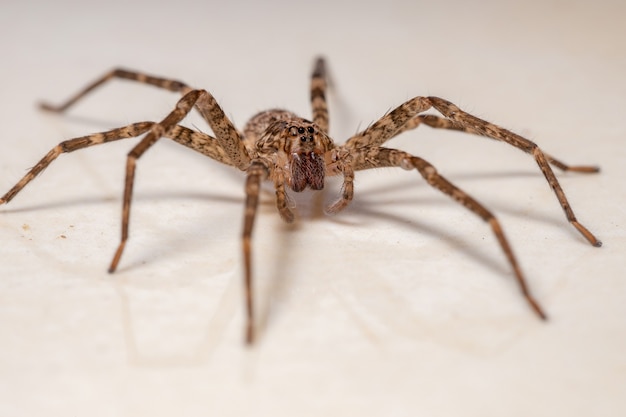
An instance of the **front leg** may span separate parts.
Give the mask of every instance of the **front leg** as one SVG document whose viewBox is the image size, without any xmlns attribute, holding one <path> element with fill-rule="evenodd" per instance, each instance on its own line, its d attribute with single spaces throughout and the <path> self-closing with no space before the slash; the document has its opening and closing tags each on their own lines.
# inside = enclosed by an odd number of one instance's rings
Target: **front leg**
<svg viewBox="0 0 626 417">
<path fill-rule="evenodd" d="M 355 170 L 388 167 L 398 167 L 408 170 L 417 170 L 429 185 L 450 197 L 455 201 L 481 218 L 489 224 L 500 246 L 513 270 L 522 294 L 531 308 L 540 319 L 545 320 L 548 318 L 539 304 L 534 298 L 531 293 L 515 255 L 498 220 L 491 212 L 475 199 L 439 174 L 435 167 L 423 159 L 398 150 L 378 147 L 361 149 L 355 157 Z"/>
<path fill-rule="evenodd" d="M 286 192 L 285 185 L 285 176 L 282 170 L 276 167 L 275 166 L 273 174 L 274 178 L 274 183 L 276 199 L 276 203 L 277 209 L 282 219 L 287 223 L 293 223 L 295 217 L 293 211 L 289 207 L 289 197 Z"/>
<path fill-rule="evenodd" d="M 178 102 L 175 109 L 170 112 L 160 123 L 155 123 L 150 126 L 149 131 L 146 135 L 128 154 L 126 168 L 125 185 L 123 201 L 121 239 L 108 270 L 111 274 L 116 270 L 126 245 L 129 235 L 129 222 L 136 166 L 137 160 L 162 137 L 168 135 L 189 112 L 202 94 L 202 90 L 192 90 L 181 98 Z"/>
<path fill-rule="evenodd" d="M 176 108 L 167 115 L 160 123 L 156 123 L 150 126 L 150 131 L 129 153 L 127 159 L 125 186 L 123 203 L 121 240 L 109 268 L 109 272 L 115 272 L 124 250 L 129 234 L 129 221 L 136 165 L 136 161 L 162 136 L 172 136 L 173 131 L 182 131 L 177 125 L 194 107 L 201 104 L 203 109 L 210 109 L 210 115 L 215 118 L 209 119 L 213 127 L 232 126 L 229 120 L 224 121 L 218 118 L 224 113 L 209 93 L 204 90 L 192 90 L 181 98 L 177 103 Z M 223 132 L 232 132 L 227 129 L 215 129 L 216 139 L 222 150 L 226 153 L 226 157 L 220 160 L 227 161 L 239 167 L 250 159 L 245 148 L 239 149 L 236 142 L 239 138 L 235 131 L 235 138 Z"/>
<path fill-rule="evenodd" d="M 343 147 L 354 150 L 366 147 L 370 147 L 379 146 L 397 135 L 406 124 L 417 115 L 429 109 L 433 106 L 429 98 L 419 96 L 407 101 L 394 109 L 361 132 L 348 139 Z"/>
<path fill-rule="evenodd" d="M 353 156 L 349 150 L 342 147 L 337 147 L 329 152 L 330 163 L 327 163 L 326 170 L 327 175 L 343 175 L 342 193 L 341 197 L 331 205 L 326 208 L 326 214 L 335 214 L 347 207 L 353 198 L 354 192 L 354 161 Z"/>
<path fill-rule="evenodd" d="M 246 196 L 244 216 L 244 221 L 242 237 L 242 244 L 244 263 L 244 284 L 245 292 L 246 324 L 245 339 L 247 344 L 252 344 L 255 338 L 254 323 L 254 310 L 253 295 L 252 272 L 252 252 L 251 239 L 258 206 L 261 181 L 267 177 L 267 168 L 261 163 L 257 161 L 252 163 L 250 167 L 247 171 L 247 177 L 245 189 Z"/>
<path fill-rule="evenodd" d="M 201 90 L 201 95 L 195 106 L 202 116 L 210 126 L 213 131 L 220 146 L 224 151 L 233 165 L 243 171 L 247 170 L 250 164 L 251 160 L 250 156 L 245 146 L 242 134 L 238 131 L 211 94 L 205 90 Z"/>
<path fill-rule="evenodd" d="M 444 116 L 460 126 L 471 129 L 479 134 L 495 140 L 504 142 L 532 155 L 554 193 L 565 214 L 567 219 L 589 243 L 596 247 L 600 247 L 602 243 L 599 239 L 578 221 L 556 176 L 550 166 L 551 162 L 563 169 L 563 164 L 546 155 L 538 145 L 531 141 L 506 129 L 488 122 L 470 114 L 465 112 L 449 101 L 436 97 L 429 97 L 430 103 Z"/>
<path fill-rule="evenodd" d="M 449 101 L 438 97 L 422 97 L 418 96 L 405 102 L 377 121 L 369 127 L 348 140 L 344 147 L 355 151 L 363 149 L 377 147 L 406 129 L 413 127 L 420 113 L 429 109 L 434 108 L 450 121 L 456 130 L 462 130 L 470 132 L 509 144 L 533 156 L 536 162 L 555 195 L 570 224 L 592 245 L 598 247 L 602 245 L 601 241 L 583 225 L 577 219 L 558 180 L 549 164 L 552 164 L 564 170 L 572 168 L 545 154 L 539 146 L 533 142 L 508 130 L 467 113 Z M 584 168 L 572 169 L 586 172 L 594 172 L 598 170 L 582 167 Z"/>
</svg>

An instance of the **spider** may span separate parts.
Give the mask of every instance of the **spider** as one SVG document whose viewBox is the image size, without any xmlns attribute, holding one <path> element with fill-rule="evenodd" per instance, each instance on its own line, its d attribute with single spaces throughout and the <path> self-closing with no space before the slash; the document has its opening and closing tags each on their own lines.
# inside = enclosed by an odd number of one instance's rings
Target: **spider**
<svg viewBox="0 0 626 417">
<path fill-rule="evenodd" d="M 406 101 L 339 146 L 328 135 L 329 121 L 326 97 L 328 80 L 325 60 L 319 56 L 315 61 L 310 88 L 312 120 L 304 119 L 289 111 L 280 109 L 267 110 L 254 115 L 241 131 L 236 128 L 210 93 L 205 90 L 192 88 L 182 82 L 122 69 L 114 69 L 92 83 L 60 105 L 41 104 L 42 109 L 54 112 L 63 112 L 89 93 L 108 81 L 117 78 L 147 84 L 182 94 L 175 107 L 161 122 L 145 121 L 98 133 L 63 141 L 52 149 L 12 188 L 0 200 L 0 204 L 6 204 L 61 154 L 122 139 L 145 135 L 127 156 L 121 228 L 121 239 L 108 270 L 111 274 L 116 270 L 129 236 L 129 220 L 136 164 L 137 160 L 162 137 L 166 137 L 220 162 L 246 172 L 244 214 L 242 240 L 245 294 L 245 340 L 250 345 L 255 337 L 252 283 L 252 232 L 257 211 L 261 181 L 268 180 L 274 183 L 277 209 L 283 220 L 289 223 L 294 222 L 294 214 L 288 203 L 287 187 L 296 192 L 324 189 L 326 176 L 342 176 L 341 196 L 325 210 L 330 215 L 345 209 L 352 200 L 354 192 L 353 182 L 356 171 L 386 167 L 399 167 L 405 170 L 416 170 L 428 184 L 453 199 L 488 223 L 513 271 L 524 298 L 539 318 L 546 321 L 547 316 L 530 291 L 518 262 L 497 218 L 479 202 L 446 179 L 426 160 L 403 151 L 381 146 L 395 136 L 424 124 L 433 128 L 457 130 L 504 142 L 532 155 L 553 191 L 568 220 L 591 245 L 599 247 L 602 243 L 578 221 L 550 165 L 564 171 L 587 173 L 599 172 L 599 168 L 592 166 L 570 166 L 544 153 L 534 142 L 465 112 L 443 98 L 418 96 Z M 212 128 L 213 136 L 178 125 L 194 107 Z M 438 111 L 441 115 L 422 114 L 430 109 Z"/>
</svg>

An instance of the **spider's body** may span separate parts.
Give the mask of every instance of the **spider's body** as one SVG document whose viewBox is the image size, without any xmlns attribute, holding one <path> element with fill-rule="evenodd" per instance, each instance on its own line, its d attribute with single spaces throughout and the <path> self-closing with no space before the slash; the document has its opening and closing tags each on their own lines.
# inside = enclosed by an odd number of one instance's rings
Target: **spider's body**
<svg viewBox="0 0 626 417">
<path fill-rule="evenodd" d="M 425 124 L 431 127 L 463 131 L 507 143 L 532 155 L 555 194 L 569 222 L 595 247 L 602 243 L 578 221 L 550 165 L 562 170 L 588 173 L 599 172 L 595 166 L 569 166 L 545 153 L 534 143 L 516 134 L 466 113 L 450 102 L 437 97 L 415 97 L 397 107 L 341 145 L 335 145 L 328 134 L 328 114 L 325 94 L 327 85 L 324 59 L 316 60 L 311 82 L 312 121 L 308 121 L 286 110 L 271 110 L 257 114 L 239 132 L 209 92 L 192 88 L 181 82 L 121 69 L 113 70 L 81 91 L 61 106 L 42 105 L 45 110 L 62 112 L 94 89 L 115 77 L 152 85 L 182 94 L 175 108 L 161 122 L 141 122 L 104 132 L 64 141 L 52 149 L 12 188 L 0 200 L 0 204 L 7 203 L 54 160 L 61 154 L 121 139 L 145 135 L 128 154 L 122 217 L 122 238 L 108 270 L 112 273 L 117 267 L 127 241 L 136 160 L 162 137 L 166 137 L 218 161 L 246 172 L 243 244 L 247 320 L 246 341 L 252 342 L 254 334 L 251 251 L 251 239 L 258 203 L 261 180 L 268 179 L 275 185 L 277 210 L 285 221 L 292 222 L 295 217 L 287 203 L 286 187 L 298 192 L 308 189 L 322 190 L 326 176 L 340 175 L 343 179 L 341 197 L 327 208 L 327 213 L 335 213 L 345 208 L 354 196 L 353 180 L 356 171 L 384 167 L 399 167 L 406 170 L 416 170 L 432 186 L 457 201 L 489 224 L 514 272 L 525 299 L 539 317 L 545 319 L 546 315 L 532 296 L 513 252 L 496 217 L 476 200 L 444 178 L 428 161 L 403 151 L 381 146 L 399 134 Z M 192 109 L 196 109 L 211 127 L 215 137 L 189 129 L 178 124 Z M 437 110 L 443 117 L 421 114 L 431 108 Z"/>
<path fill-rule="evenodd" d="M 326 159 L 333 159 L 329 153 L 335 146 L 331 139 L 314 123 L 301 118 L 290 112 L 283 110 L 269 110 L 255 115 L 246 125 L 244 129 L 244 140 L 250 154 L 259 159 L 264 160 L 269 170 L 269 178 L 274 181 L 283 177 L 285 183 L 297 193 L 308 187 L 314 190 L 321 190 L 324 186 Z"/>
</svg>

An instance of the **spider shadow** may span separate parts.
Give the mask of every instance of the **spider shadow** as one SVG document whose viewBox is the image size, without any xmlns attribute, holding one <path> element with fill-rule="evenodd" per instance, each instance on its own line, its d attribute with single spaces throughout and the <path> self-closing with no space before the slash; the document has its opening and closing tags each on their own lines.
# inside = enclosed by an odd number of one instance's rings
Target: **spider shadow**
<svg viewBox="0 0 626 417">
<path fill-rule="evenodd" d="M 189 200 L 208 201 L 222 203 L 242 203 L 243 199 L 221 194 L 214 194 L 206 192 L 176 191 L 169 191 L 167 192 L 139 192 L 133 195 L 133 203 L 149 201 L 176 200 Z M 3 208 L 1 213 L 23 213 L 62 208 L 72 207 L 86 205 L 98 205 L 103 203 L 120 202 L 121 204 L 121 199 L 117 197 L 102 197 L 95 196 L 91 197 L 81 197 L 38 203 L 28 206 L 17 208 Z"/>
<path fill-rule="evenodd" d="M 345 211 L 334 216 L 328 216 L 324 213 L 325 195 L 334 194 L 330 186 L 318 193 L 313 194 L 307 219 L 311 221 L 317 221 L 327 217 L 333 223 L 349 227 L 354 227 L 368 223 L 367 219 L 378 218 L 412 230 L 418 235 L 420 234 L 445 240 L 451 249 L 465 255 L 499 275 L 508 279 L 515 285 L 514 275 L 504 253 L 488 254 L 482 247 L 466 240 L 460 240 L 454 232 L 447 228 L 434 226 L 426 221 L 415 220 L 415 216 L 406 216 L 390 213 L 383 208 L 392 205 L 403 205 L 415 207 L 425 206 L 458 207 L 461 213 L 466 209 L 446 196 L 429 186 L 419 176 L 389 185 L 371 187 L 357 193 L 356 199 Z M 556 209 L 554 215 L 531 212 L 522 209 L 513 201 L 509 204 L 501 200 L 485 204 L 499 219 L 502 212 L 518 218 L 548 225 L 567 231 L 575 238 L 580 237 L 561 216 L 561 211 Z M 543 180 L 541 173 L 525 171 L 498 172 L 458 174 L 446 176 L 453 182 L 483 181 L 493 179 L 518 179 L 523 178 Z M 272 281 L 264 298 L 278 297 L 287 292 L 290 280 L 286 270 L 283 257 L 277 256 L 273 274 L 270 274 Z M 293 244 L 293 233 L 301 228 L 298 221 L 290 225 L 284 224 L 280 234 L 281 240 L 277 253 L 288 253 Z M 469 212 L 469 221 L 474 221 L 484 227 L 484 235 L 492 235 L 492 245 L 499 249 L 498 241 L 489 225 L 473 213 Z M 260 330 L 264 331 L 267 327 L 271 316 L 271 304 L 261 312 Z M 417 190 L 413 187 L 422 187 L 433 191 L 432 197 L 411 196 L 407 190 Z M 406 196 L 399 200 L 393 195 L 402 190 Z M 483 203 L 485 199 L 478 196 L 478 200 Z M 554 199 L 555 208 L 559 207 L 558 202 Z"/>
<path fill-rule="evenodd" d="M 313 192 L 307 190 L 302 193 L 290 194 L 289 198 L 295 206 L 294 211 L 297 219 L 292 223 L 281 222 L 277 230 L 278 236 L 278 244 L 274 251 L 273 262 L 272 266 L 268 269 L 269 273 L 264 277 L 259 277 L 266 282 L 264 290 L 258 297 L 259 301 L 257 311 L 256 327 L 258 339 L 262 338 L 271 324 L 272 319 L 273 301 L 287 298 L 293 281 L 292 277 L 289 273 L 289 267 L 294 264 L 293 258 L 281 256 L 281 254 L 289 254 L 294 245 L 294 238 L 297 232 L 303 229 L 303 221 L 318 221 L 327 216 L 324 212 L 324 204 L 327 188 L 319 191 Z M 271 200 L 267 203 L 275 207 L 275 202 Z"/>
<path fill-rule="evenodd" d="M 419 176 L 402 181 L 397 181 L 390 185 L 371 187 L 357 193 L 357 199 L 347 209 L 345 213 L 341 213 L 336 216 L 325 216 L 323 209 L 327 195 L 332 194 L 334 199 L 337 191 L 332 187 L 295 200 L 299 201 L 310 200 L 307 216 L 298 218 L 293 224 L 284 224 L 278 229 L 279 237 L 274 259 L 274 265 L 266 278 L 269 282 L 263 295 L 266 303 L 259 305 L 257 321 L 259 339 L 266 332 L 272 318 L 272 300 L 286 295 L 293 281 L 289 277 L 284 258 L 279 255 L 288 252 L 293 245 L 294 233 L 302 228 L 301 222 L 306 220 L 315 221 L 328 217 L 331 222 L 350 227 L 359 226 L 348 218 L 366 219 L 375 217 L 412 230 L 417 234 L 422 234 L 446 240 L 449 246 L 503 276 L 514 277 L 506 259 L 488 255 L 477 246 L 460 241 L 447 229 L 433 226 L 424 221 L 416 221 L 414 217 L 389 213 L 379 208 L 391 205 L 409 205 L 416 207 L 427 205 L 457 205 L 452 200 L 434 190 L 433 197 L 426 199 L 417 196 L 400 199 L 392 197 L 394 192 L 404 191 L 406 195 L 417 186 L 431 188 Z M 164 192 L 137 193 L 133 201 L 170 200 L 188 199 L 207 202 L 216 202 L 243 206 L 243 197 L 235 197 L 207 192 L 173 191 Z M 103 197 L 82 197 L 68 200 L 47 202 L 16 209 L 3 209 L 2 212 L 11 213 L 27 212 L 80 205 L 90 205 L 119 201 L 119 198 Z M 514 205 L 497 204 L 487 204 L 495 213 L 504 212 L 519 217 L 547 223 L 561 227 L 566 223 L 554 216 L 545 216 L 523 212 Z M 447 177 L 452 180 L 482 181 L 494 178 L 539 178 L 541 174 L 524 171 L 512 171 L 503 173 L 458 174 Z M 119 272 L 127 271 L 148 262 L 144 257 L 135 257 L 135 261 L 120 268 Z M 275 207 L 273 199 L 262 198 L 259 204 L 264 207 Z M 229 172 L 241 174 L 229 168 Z M 495 237 L 492 244 L 498 245 Z M 260 211 L 257 215 L 265 215 Z M 158 260 L 156 253 L 153 258 Z"/>
<path fill-rule="evenodd" d="M 418 181 L 407 179 L 403 181 L 399 181 L 389 186 L 371 187 L 359 193 L 359 197 L 373 197 L 368 201 L 362 201 L 358 204 L 372 206 L 382 206 L 403 204 L 418 205 L 418 201 L 414 197 L 380 199 L 381 196 L 409 190 L 417 186 L 431 189 L 443 199 L 436 199 L 456 206 L 463 210 L 464 208 L 447 197 L 426 184 L 418 177 Z M 556 215 L 543 214 L 536 212 L 530 212 L 522 208 L 512 200 L 510 204 L 503 204 L 502 200 L 497 201 L 490 201 L 482 195 L 469 190 L 469 194 L 488 209 L 493 212 L 496 217 L 500 218 L 499 214 L 503 213 L 515 217 L 563 229 L 563 225 L 568 225 L 566 218 L 562 217 L 562 210 L 555 210 Z M 543 180 L 544 176 L 539 173 L 526 171 L 509 171 L 507 172 L 467 173 L 444 175 L 447 179 L 458 186 L 458 182 L 463 182 L 462 190 L 468 191 L 465 183 L 471 181 L 483 181 L 493 179 L 518 179 L 523 178 Z M 578 233 L 569 227 L 565 227 L 573 236 L 578 237 Z M 560 208 L 558 200 L 553 196 L 553 207 Z"/>
<path fill-rule="evenodd" d="M 446 229 L 439 227 L 435 227 L 425 221 L 417 221 L 413 218 L 396 215 L 380 210 L 360 206 L 351 211 L 356 217 L 367 218 L 375 217 L 395 224 L 405 229 L 409 229 L 415 232 L 417 236 L 427 236 L 436 238 L 441 240 L 445 240 L 446 244 L 454 251 L 464 254 L 475 261 L 487 267 L 496 273 L 502 275 L 508 275 L 513 276 L 504 256 L 499 260 L 486 254 L 485 252 L 480 250 L 481 246 L 466 244 L 464 240 L 459 240 L 458 236 Z M 424 199 L 419 201 L 420 205 L 442 206 L 443 203 L 437 199 L 432 199 L 426 200 Z M 497 245 L 497 241 L 494 236 L 493 244 Z M 488 224 L 484 226 L 488 229 Z"/>
<path fill-rule="evenodd" d="M 229 195 L 206 192 L 183 191 L 151 192 L 138 192 L 133 198 L 133 206 L 130 214 L 142 215 L 142 205 L 148 205 L 153 201 L 161 202 L 165 200 L 180 202 L 191 200 L 202 203 L 208 207 L 217 204 L 243 206 L 242 199 Z M 80 197 L 34 204 L 27 206 L 0 211 L 0 215 L 4 213 L 25 213 L 71 207 L 76 208 L 92 206 L 115 203 L 121 205 L 121 199 L 112 197 Z M 212 216 L 197 215 L 197 217 L 189 219 L 187 230 L 178 228 L 175 233 L 169 233 L 165 244 L 172 256 L 178 253 L 185 251 L 190 245 L 186 240 L 189 233 L 193 234 L 199 228 L 211 229 L 211 225 L 207 222 L 220 222 L 221 220 Z M 132 247 L 133 255 L 125 259 L 115 271 L 119 273 L 125 272 L 141 266 L 146 263 L 157 262 L 163 258 L 159 251 L 146 251 L 141 245 L 137 246 L 133 244 L 135 234 L 132 229 L 132 218 L 131 221 L 131 230 L 125 253 Z M 112 254 L 120 239 L 116 232 L 113 238 L 114 245 L 110 249 Z M 117 227 L 121 227 L 121 212 L 116 217 Z M 226 214 L 230 210 L 220 210 L 219 214 Z M 202 224 L 198 224 L 203 218 L 208 219 Z M 157 224 L 156 229 L 162 226 Z M 103 247 L 103 251 L 109 249 Z"/>
<path fill-rule="evenodd" d="M 100 132 L 104 132 L 138 122 L 158 122 L 147 117 L 135 122 L 127 120 L 122 120 L 116 121 L 112 119 L 108 119 L 84 115 L 79 112 L 75 113 L 73 108 L 70 112 L 61 112 L 49 111 L 38 107 L 49 101 L 43 100 L 37 103 L 39 112 L 47 123 L 55 127 L 55 131 L 60 129 L 63 131 L 71 126 L 84 126 L 86 132 L 66 139 L 71 139 Z M 131 141 L 139 138 L 145 134 L 134 137 L 122 139 L 123 142 Z"/>
<path fill-rule="evenodd" d="M 140 346 L 141 322 L 138 317 L 134 317 L 132 306 L 133 302 L 133 287 L 127 276 L 115 274 L 115 278 L 110 281 L 120 301 L 122 326 L 128 362 L 133 366 L 144 368 L 195 368 L 202 366 L 211 361 L 215 352 L 227 336 L 229 325 L 240 307 L 239 299 L 238 281 L 228 277 L 223 293 L 219 297 L 215 307 L 206 312 L 201 334 L 197 339 L 188 345 L 188 349 L 157 355 L 151 354 L 148 345 Z M 185 305 L 180 305 L 174 313 L 185 311 Z"/>
<path fill-rule="evenodd" d="M 417 182 L 413 179 L 408 179 L 389 186 L 385 185 L 366 189 L 359 193 L 356 201 L 348 207 L 346 211 L 351 217 L 364 219 L 373 218 L 382 219 L 424 235 L 444 239 L 451 248 L 473 259 L 498 274 L 504 276 L 515 277 L 503 253 L 501 257 L 491 256 L 480 250 L 481 245 L 467 244 L 448 229 L 434 226 L 424 221 L 417 221 L 414 216 L 404 216 L 387 212 L 380 208 L 392 205 L 408 205 L 418 208 L 426 205 L 448 207 L 456 205 L 462 211 L 466 209 L 431 187 L 422 181 Z M 526 220 L 547 224 L 562 229 L 566 229 L 576 238 L 580 238 L 575 230 L 569 227 L 569 223 L 560 216 L 560 210 L 554 215 L 547 215 L 536 213 L 529 213 L 512 203 L 506 205 L 500 202 L 484 204 L 490 210 L 499 218 L 498 214 L 503 213 Z M 453 183 L 463 181 L 482 181 L 491 179 L 514 178 L 543 178 L 542 174 L 526 171 L 512 171 L 504 173 L 500 172 L 461 174 L 447 176 Z M 434 191 L 433 196 L 428 198 L 406 196 L 401 199 L 384 196 L 402 191 L 406 194 L 416 186 L 425 187 Z M 500 246 L 490 227 L 477 216 L 471 212 L 475 222 L 484 224 L 485 233 L 493 236 L 492 245 Z M 349 226 L 355 226 L 354 221 L 344 220 L 339 215 L 331 218 L 332 222 Z M 556 197 L 554 203 L 559 207 Z M 477 201 L 484 201 L 479 196 Z M 505 231 L 507 226 L 503 224 Z"/>
</svg>

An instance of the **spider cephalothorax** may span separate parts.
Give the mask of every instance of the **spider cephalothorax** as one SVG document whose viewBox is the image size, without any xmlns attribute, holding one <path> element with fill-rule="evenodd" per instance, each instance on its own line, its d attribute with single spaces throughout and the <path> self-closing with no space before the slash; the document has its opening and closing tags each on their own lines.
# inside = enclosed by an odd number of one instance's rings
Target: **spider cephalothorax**
<svg viewBox="0 0 626 417">
<path fill-rule="evenodd" d="M 325 161 L 325 154 L 335 146 L 325 133 L 314 123 L 299 117 L 290 112 L 282 110 L 276 110 L 269 112 L 264 112 L 254 116 L 248 124 L 248 132 L 254 135 L 259 132 L 260 139 L 256 141 L 255 148 L 260 155 L 271 152 L 272 159 L 269 171 L 280 170 L 280 174 L 271 174 L 269 176 L 282 175 L 286 186 L 299 193 L 308 187 L 314 190 L 321 190 L 324 186 L 326 166 Z"/>
<path fill-rule="evenodd" d="M 353 198 L 355 171 L 385 167 L 398 167 L 408 170 L 415 170 L 432 186 L 464 206 L 489 224 L 513 270 L 523 295 L 530 306 L 540 318 L 545 319 L 546 315 L 530 293 L 520 267 L 497 218 L 480 203 L 439 174 L 429 162 L 403 151 L 381 146 L 401 133 L 424 124 L 434 128 L 451 129 L 479 135 L 507 143 L 531 155 L 551 187 L 569 222 L 595 247 L 602 243 L 578 221 L 550 165 L 562 170 L 587 173 L 598 172 L 598 168 L 591 166 L 570 166 L 546 154 L 534 143 L 516 134 L 471 115 L 446 100 L 436 97 L 414 97 L 386 114 L 367 128 L 348 139 L 344 144 L 336 146 L 328 136 L 328 114 L 325 94 L 327 85 L 325 63 L 322 58 L 317 58 L 311 81 L 312 122 L 284 110 L 270 110 L 259 113 L 249 120 L 242 133 L 235 127 L 209 92 L 192 88 L 180 82 L 120 69 L 113 70 L 91 84 L 60 106 L 42 105 L 45 110 L 62 112 L 91 91 L 112 78 L 122 78 L 152 85 L 183 94 L 175 108 L 161 122 L 141 122 L 104 132 L 64 141 L 55 147 L 0 199 L 0 204 L 7 203 L 54 160 L 61 154 L 116 140 L 145 135 L 128 154 L 122 216 L 122 237 L 109 268 L 110 273 L 116 270 L 128 238 L 129 220 L 136 160 L 162 137 L 166 137 L 218 161 L 246 172 L 243 244 L 247 322 L 246 327 L 246 341 L 253 342 L 254 326 L 252 284 L 251 239 L 259 198 L 261 180 L 267 179 L 273 182 L 276 192 L 276 206 L 282 218 L 289 223 L 295 218 L 287 203 L 286 186 L 297 192 L 307 189 L 319 190 L 323 188 L 325 176 L 342 175 L 343 181 L 341 197 L 327 208 L 327 213 L 335 213 L 345 208 Z M 215 137 L 178 125 L 194 107 L 213 129 Z M 443 117 L 422 114 L 431 108 L 438 111 Z"/>
</svg>

